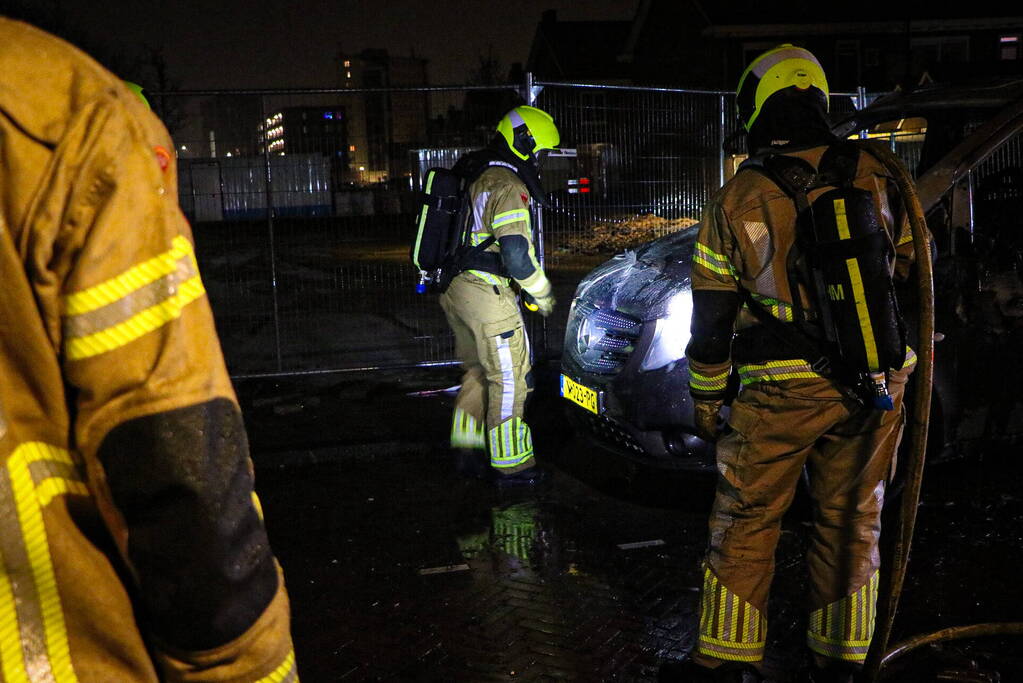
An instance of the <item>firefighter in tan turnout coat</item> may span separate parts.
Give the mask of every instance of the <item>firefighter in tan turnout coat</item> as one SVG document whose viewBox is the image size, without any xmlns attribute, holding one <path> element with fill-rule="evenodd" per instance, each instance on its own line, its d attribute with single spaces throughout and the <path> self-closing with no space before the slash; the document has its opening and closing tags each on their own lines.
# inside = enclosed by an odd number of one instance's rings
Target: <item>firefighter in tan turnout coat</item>
<svg viewBox="0 0 1023 683">
<path fill-rule="evenodd" d="M 711 515 L 709 549 L 704 563 L 698 641 L 691 659 L 682 665 L 665 665 L 662 681 L 756 681 L 767 637 L 767 604 L 781 522 L 806 465 L 814 511 L 808 554 L 810 615 L 806 638 L 814 660 L 809 680 L 849 682 L 862 664 L 872 636 L 878 585 L 880 515 L 885 485 L 902 429 L 902 392 L 916 357 L 907 349 L 904 362 L 886 373 L 894 410 L 880 410 L 852 399 L 836 380 L 816 371 L 797 349 L 785 348 L 744 305 L 743 291 L 778 320 L 792 323 L 798 306 L 812 327 L 817 314 L 803 282 L 790 283 L 788 257 L 796 242 L 796 206 L 765 174 L 744 168 L 717 193 L 704 212 L 693 259 L 694 308 L 691 340 L 687 350 L 697 429 L 708 441 L 717 438 L 717 419 L 732 368 L 736 368 L 742 385 L 717 448 L 718 487 Z M 816 170 L 826 149 L 835 141 L 826 122 L 827 83 L 818 61 L 806 50 L 784 45 L 761 56 L 746 70 L 737 95 L 740 116 L 747 128 L 750 154 L 767 150 L 804 159 Z M 852 185 L 869 192 L 894 248 L 895 277 L 906 276 L 912 256 L 912 238 L 893 181 L 879 162 L 866 152 L 859 154 Z"/>
<path fill-rule="evenodd" d="M 125 85 L 75 48 L 29 25 L 0 17 L 0 264 L 5 278 L 0 297 L 0 661 L 0 682 L 17 683 L 176 681 L 297 681 L 284 582 L 268 543 L 255 496 L 246 436 L 197 269 L 190 230 L 178 207 L 172 142 L 160 122 Z"/>
<path fill-rule="evenodd" d="M 533 484 L 537 476 L 530 428 L 523 419 L 526 401 L 533 388 L 528 341 L 513 281 L 541 315 L 549 315 L 555 305 L 550 283 L 536 258 L 529 199 L 540 194 L 537 170 L 542 155 L 559 144 L 559 134 L 549 114 L 533 107 L 519 106 L 507 113 L 498 124 L 493 146 L 480 152 L 489 164 L 468 188 L 470 244 L 480 245 L 492 236 L 495 240 L 467 269 L 455 276 L 439 300 L 455 336 L 456 353 L 463 366 L 462 386 L 455 403 L 450 442 L 456 453 L 486 449 L 494 477 L 498 484 Z"/>
</svg>

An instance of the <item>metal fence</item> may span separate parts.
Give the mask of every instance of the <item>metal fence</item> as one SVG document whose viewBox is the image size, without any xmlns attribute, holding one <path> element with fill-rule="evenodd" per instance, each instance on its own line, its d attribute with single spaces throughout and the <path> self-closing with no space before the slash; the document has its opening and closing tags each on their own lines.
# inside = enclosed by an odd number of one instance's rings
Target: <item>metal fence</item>
<svg viewBox="0 0 1023 683">
<path fill-rule="evenodd" d="M 520 86 L 160 93 L 153 97 L 154 107 L 171 130 L 178 152 L 180 206 L 193 224 L 200 264 L 230 371 L 236 377 L 443 364 L 453 361 L 453 342 L 434 295 L 415 294 L 416 273 L 409 260 L 420 177 L 432 165 L 452 165 L 460 153 L 486 144 L 500 115 L 516 104 L 533 103 L 554 115 L 566 150 L 546 162 L 543 181 L 551 204 L 536 215 L 542 254 L 561 306 L 548 321 L 532 321 L 535 354 L 543 356 L 558 354 L 569 302 L 576 283 L 590 268 L 624 247 L 697 221 L 703 205 L 724 180 L 736 159 L 723 151 L 736 132 L 733 93 L 558 83 L 535 83 L 528 79 Z M 850 111 L 865 99 L 862 93 L 832 95 L 832 112 Z"/>
</svg>

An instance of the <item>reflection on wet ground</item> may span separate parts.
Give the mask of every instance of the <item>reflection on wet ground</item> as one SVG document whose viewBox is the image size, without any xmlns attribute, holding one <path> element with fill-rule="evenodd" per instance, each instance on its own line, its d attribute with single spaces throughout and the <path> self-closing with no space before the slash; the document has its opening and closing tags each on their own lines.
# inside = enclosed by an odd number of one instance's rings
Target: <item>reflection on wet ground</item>
<svg viewBox="0 0 1023 683">
<path fill-rule="evenodd" d="M 294 632 L 303 681 L 655 681 L 658 662 L 683 656 L 692 646 L 708 510 L 713 482 L 712 476 L 658 471 L 632 465 L 585 443 L 567 431 L 559 403 L 541 384 L 530 412 L 540 461 L 553 473 L 536 491 L 498 491 L 484 482 L 459 476 L 442 447 L 452 397 L 446 393 L 410 394 L 457 383 L 457 375 L 446 369 L 426 378 L 401 377 L 240 387 L 257 465 L 257 483 L 274 547 L 284 567 L 293 604 Z M 1021 591 L 1016 578 L 1023 559 L 1023 493 L 1019 444 L 1008 443 L 981 458 L 966 456 L 929 469 L 910 569 L 894 639 L 965 623 L 1020 619 Z M 770 608 L 769 667 L 779 682 L 804 662 L 803 564 L 808 507 L 801 495 L 785 520 Z M 1000 670 L 1002 681 L 1023 681 L 1019 641 L 991 639 L 927 649 L 908 657 L 891 681 L 934 681 L 938 670 Z"/>
</svg>

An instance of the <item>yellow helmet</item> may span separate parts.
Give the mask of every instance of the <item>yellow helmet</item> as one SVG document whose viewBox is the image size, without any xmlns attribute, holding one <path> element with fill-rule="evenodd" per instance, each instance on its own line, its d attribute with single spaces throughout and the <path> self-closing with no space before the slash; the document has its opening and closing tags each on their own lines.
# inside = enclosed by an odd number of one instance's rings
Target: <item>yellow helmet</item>
<svg viewBox="0 0 1023 683">
<path fill-rule="evenodd" d="M 145 96 L 143 87 L 140 85 L 130 81 L 124 80 L 123 84 L 132 92 L 148 107 L 150 107 L 148 100 Z"/>
<path fill-rule="evenodd" d="M 559 131 L 548 113 L 534 107 L 523 105 L 515 108 L 504 115 L 498 124 L 496 130 L 503 137 L 512 153 L 523 160 L 535 159 L 536 153 L 542 150 L 550 150 L 556 148 L 560 141 Z"/>
<path fill-rule="evenodd" d="M 788 44 L 783 44 L 764 53 L 755 59 L 746 69 L 740 79 L 736 93 L 736 107 L 741 123 L 748 132 L 759 115 L 763 105 L 770 96 L 783 89 L 793 86 L 801 90 L 816 88 L 823 94 L 825 109 L 827 108 L 829 91 L 824 71 L 815 56 L 807 50 Z"/>
</svg>

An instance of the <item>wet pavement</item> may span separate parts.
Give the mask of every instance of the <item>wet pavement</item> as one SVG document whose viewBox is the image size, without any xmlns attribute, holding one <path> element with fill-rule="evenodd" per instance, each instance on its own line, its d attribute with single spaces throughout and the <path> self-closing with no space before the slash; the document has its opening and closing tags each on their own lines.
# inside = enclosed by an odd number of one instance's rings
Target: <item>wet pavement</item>
<svg viewBox="0 0 1023 683">
<path fill-rule="evenodd" d="M 655 681 L 659 662 L 682 657 L 692 645 L 713 475 L 645 468 L 593 446 L 570 430 L 555 388 L 556 367 L 540 366 L 536 396 L 528 409 L 539 460 L 551 475 L 533 491 L 504 491 L 457 473 L 444 447 L 453 395 L 440 391 L 459 382 L 456 369 L 244 381 L 237 386 L 249 429 L 270 539 L 286 573 L 293 609 L 293 629 L 302 681 Z M 917 537 L 893 641 L 954 625 L 1019 619 L 1023 598 L 1017 579 L 1023 560 L 1023 463 L 1020 444 L 1007 442 L 980 451 L 976 444 L 964 444 L 964 456 L 928 467 Z M 767 667 L 778 682 L 804 663 L 803 562 L 808 511 L 805 498 L 799 495 L 784 524 L 771 603 Z M 900 661 L 887 681 L 996 680 L 980 677 L 983 671 L 999 671 L 1003 682 L 1023 681 L 1023 648 L 1019 639 L 982 639 L 922 649 Z"/>
</svg>

